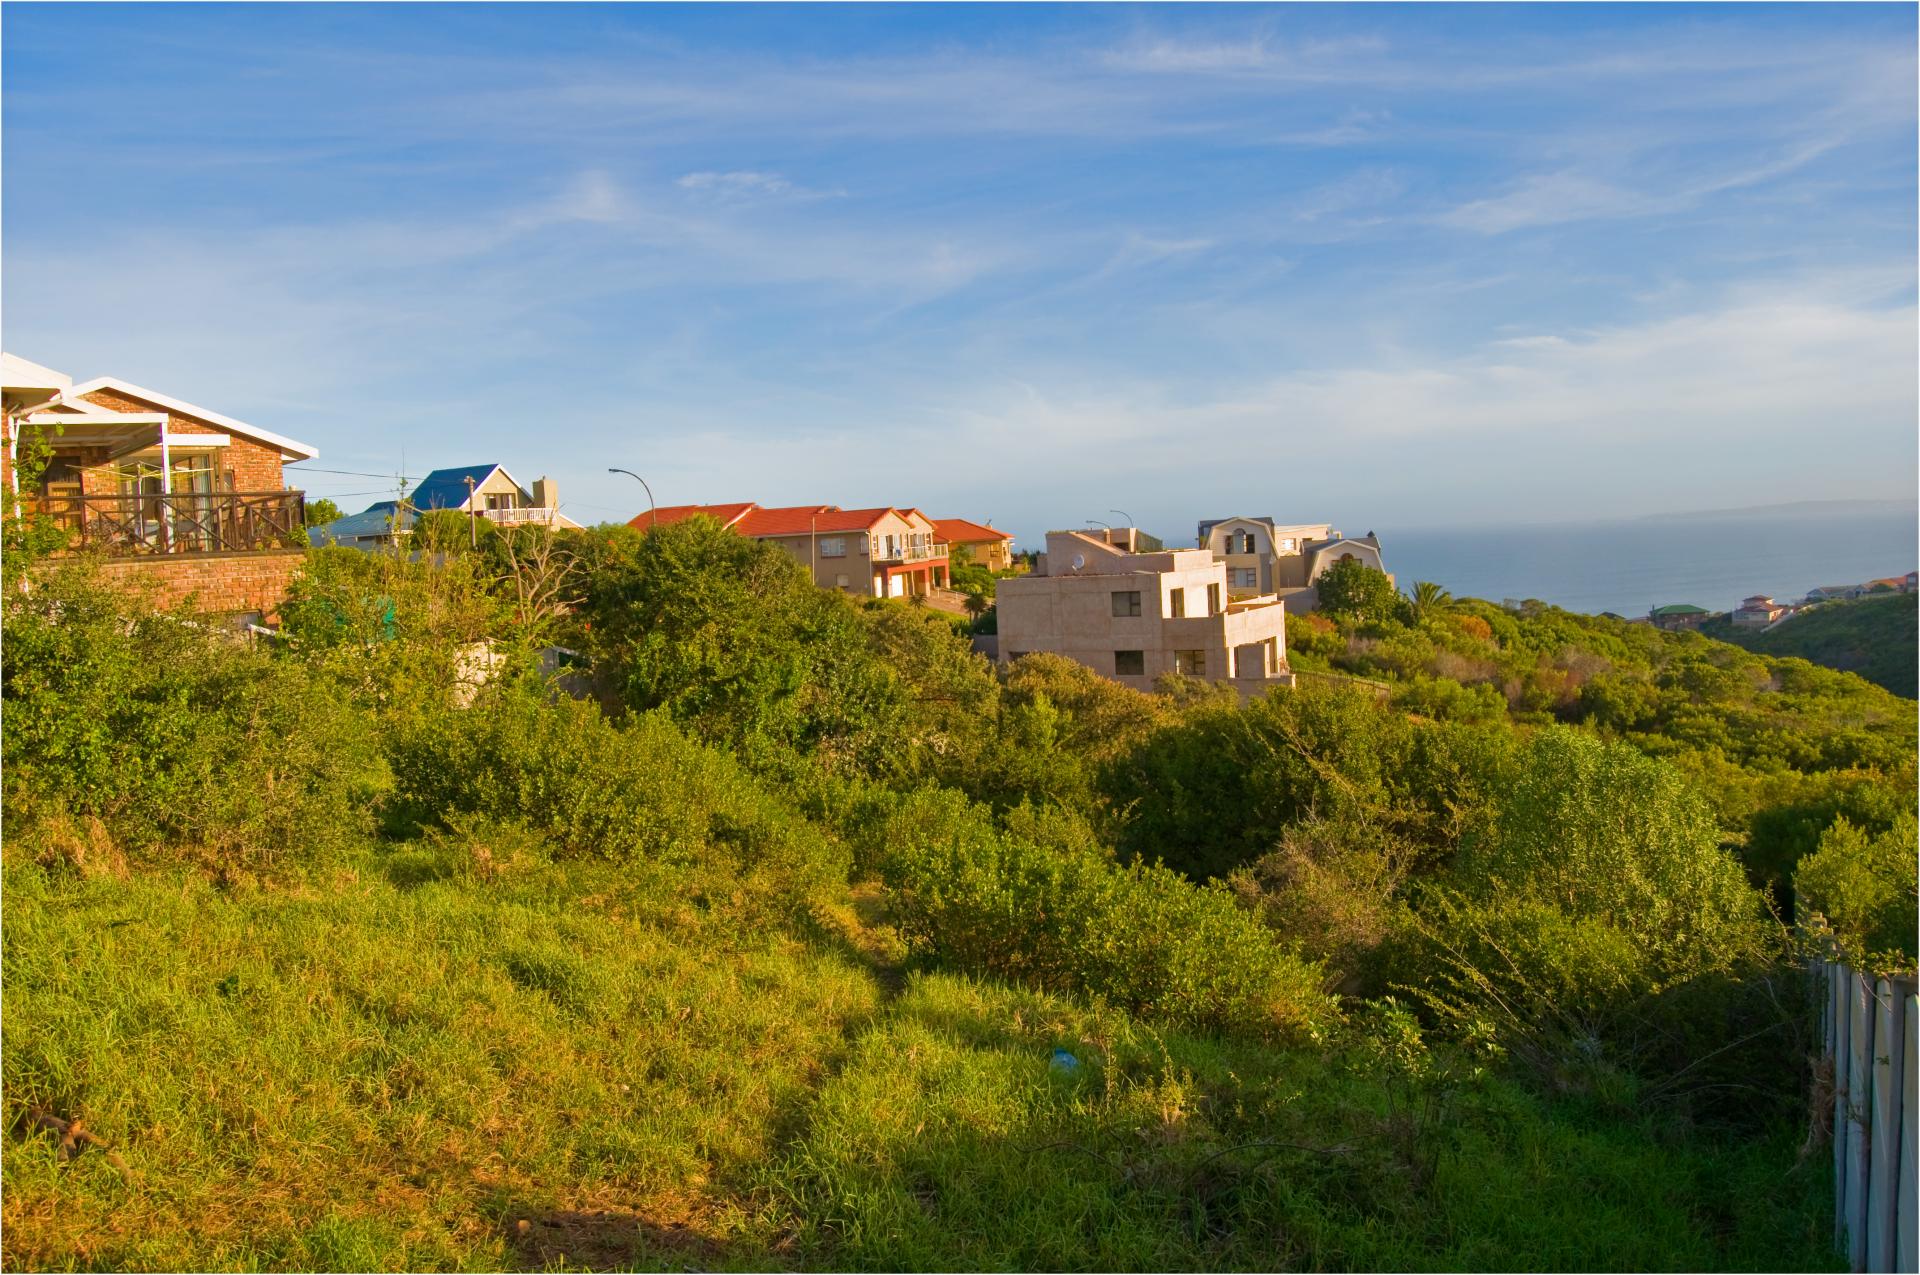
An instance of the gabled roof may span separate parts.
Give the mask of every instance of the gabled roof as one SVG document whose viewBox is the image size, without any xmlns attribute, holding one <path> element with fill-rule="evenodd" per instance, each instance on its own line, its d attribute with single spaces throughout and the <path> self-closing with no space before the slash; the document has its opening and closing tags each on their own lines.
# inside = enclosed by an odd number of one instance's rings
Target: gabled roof
<svg viewBox="0 0 1920 1275">
<path fill-rule="evenodd" d="M 401 510 L 397 502 L 389 500 L 376 503 L 358 514 L 348 515 L 329 523 L 309 529 L 309 539 L 315 546 L 336 542 L 351 546 L 357 540 L 372 537 L 384 537 L 409 528 L 415 519 L 412 510 Z"/>
<path fill-rule="evenodd" d="M 976 523 L 962 518 L 932 519 L 936 534 L 940 540 L 953 544 L 964 544 L 1007 541 L 1012 540 L 1012 535 L 994 528 L 987 524 Z"/>
<path fill-rule="evenodd" d="M 408 499 L 416 509 L 458 509 L 465 505 L 471 494 L 466 484 L 466 479 L 471 478 L 476 489 L 497 471 L 501 471 L 518 490 L 520 485 L 498 464 L 479 465 L 440 469 L 430 472 L 413 491 Z"/>
<path fill-rule="evenodd" d="M 637 514 L 627 525 L 641 529 L 653 525 L 664 526 L 701 514 L 714 518 L 727 527 L 733 527 L 745 514 L 759 507 L 753 502 L 736 502 L 722 504 L 665 506 Z"/>
<path fill-rule="evenodd" d="M 150 403 L 221 427 L 278 449 L 285 460 L 294 461 L 316 458 L 317 448 L 219 413 L 128 382 L 116 377 L 104 376 L 74 385 L 61 394 L 62 402 L 71 403 L 91 393 L 105 391 Z"/>
</svg>

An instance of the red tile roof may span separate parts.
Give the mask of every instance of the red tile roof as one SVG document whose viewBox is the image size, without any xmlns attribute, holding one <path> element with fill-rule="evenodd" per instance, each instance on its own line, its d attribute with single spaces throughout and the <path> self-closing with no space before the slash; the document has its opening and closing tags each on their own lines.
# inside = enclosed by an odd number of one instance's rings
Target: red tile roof
<svg viewBox="0 0 1920 1275">
<path fill-rule="evenodd" d="M 932 519 L 938 540 L 954 544 L 970 544 L 1010 540 L 1012 535 L 987 525 L 960 518 Z"/>
<path fill-rule="evenodd" d="M 829 505 L 818 506 L 799 506 L 770 509 L 756 509 L 737 526 L 739 533 L 752 537 L 790 536 L 832 532 L 867 530 L 892 510 L 886 507 L 845 511 Z"/>
<path fill-rule="evenodd" d="M 704 514 L 716 518 L 725 526 L 732 527 L 749 511 L 757 507 L 752 501 L 725 504 L 668 506 L 642 512 L 629 521 L 629 526 L 645 530 L 650 524 L 663 526 L 689 518 L 697 514 Z"/>
</svg>

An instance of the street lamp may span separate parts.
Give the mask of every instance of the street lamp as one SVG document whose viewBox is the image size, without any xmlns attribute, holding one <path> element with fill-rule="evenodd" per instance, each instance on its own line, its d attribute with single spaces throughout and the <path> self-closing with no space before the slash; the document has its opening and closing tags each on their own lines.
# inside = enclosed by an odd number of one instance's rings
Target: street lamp
<svg viewBox="0 0 1920 1275">
<path fill-rule="evenodd" d="M 1112 509 L 1108 512 L 1113 512 L 1120 515 L 1123 519 L 1126 526 L 1132 526 L 1136 525 L 1131 515 L 1125 511 L 1117 509 Z"/>
<path fill-rule="evenodd" d="M 608 472 L 627 475 L 635 478 L 642 486 L 648 496 L 649 502 L 649 532 L 656 526 L 655 502 L 650 487 L 640 475 L 629 470 L 609 466 Z"/>
<path fill-rule="evenodd" d="M 1095 519 L 1088 519 L 1089 523 L 1101 526 L 1110 532 L 1112 528 L 1111 525 L 1101 520 Z"/>
</svg>

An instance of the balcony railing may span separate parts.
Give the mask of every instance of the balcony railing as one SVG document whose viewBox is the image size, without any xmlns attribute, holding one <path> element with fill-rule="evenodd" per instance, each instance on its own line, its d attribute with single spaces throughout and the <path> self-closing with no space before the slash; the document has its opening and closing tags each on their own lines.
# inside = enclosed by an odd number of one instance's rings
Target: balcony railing
<svg viewBox="0 0 1920 1275">
<path fill-rule="evenodd" d="M 137 555 L 236 552 L 306 547 L 304 492 L 283 490 L 267 492 L 116 493 L 48 496 L 37 503 L 41 512 L 70 533 L 69 548 L 99 550 L 112 555 Z"/>
<path fill-rule="evenodd" d="M 879 562 L 914 562 L 947 558 L 949 554 L 949 545 L 945 542 L 934 542 L 924 546 L 916 547 L 896 540 L 892 546 L 888 545 L 884 538 L 875 537 L 870 546 L 871 560 Z"/>
<path fill-rule="evenodd" d="M 555 522 L 557 510 L 547 506 L 524 506 L 511 508 L 491 508 L 480 511 L 482 516 L 497 525 L 512 526 L 531 524 L 549 525 Z"/>
</svg>

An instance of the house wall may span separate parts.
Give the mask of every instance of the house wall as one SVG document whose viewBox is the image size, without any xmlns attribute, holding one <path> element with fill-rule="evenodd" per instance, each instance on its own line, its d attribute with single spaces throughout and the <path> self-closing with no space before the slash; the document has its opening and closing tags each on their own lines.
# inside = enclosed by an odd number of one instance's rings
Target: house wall
<svg viewBox="0 0 1920 1275">
<path fill-rule="evenodd" d="M 975 563 L 995 572 L 1009 569 L 1012 561 L 1012 538 L 971 542 L 964 542 L 971 553 Z"/>
<path fill-rule="evenodd" d="M 857 596 L 904 596 L 908 590 L 907 575 L 922 577 L 931 585 L 944 586 L 947 582 L 948 559 L 939 557 L 898 564 L 891 581 L 886 579 L 885 538 L 890 535 L 903 544 L 909 535 L 935 536 L 931 521 L 917 515 L 888 512 L 867 528 L 803 532 L 797 535 L 757 537 L 767 543 L 778 545 L 802 564 L 810 566 L 816 583 L 825 588 L 841 588 L 840 577 L 846 577 L 845 590 Z M 843 541 L 845 553 L 839 557 L 817 553 L 817 543 L 836 539 Z M 880 543 L 880 553 L 872 552 L 871 543 Z"/>
<path fill-rule="evenodd" d="M 1203 651 L 1207 680 L 1233 681 L 1233 650 L 1273 642 L 1260 683 L 1285 674 L 1284 605 L 1276 603 L 1235 608 L 1226 606 L 1225 568 L 1206 550 L 1100 557 L 1074 542 L 1049 538 L 1048 562 L 1062 568 L 1078 553 L 1089 560 L 1082 572 L 1016 577 L 1002 580 L 996 589 L 1000 661 L 1042 651 L 1063 655 L 1121 683 L 1149 691 L 1159 676 L 1176 670 L 1176 652 Z M 1140 592 L 1141 616 L 1113 615 L 1115 592 Z M 1116 670 L 1115 651 L 1142 651 L 1142 673 L 1122 674 Z M 1176 591 L 1185 591 L 1186 617 L 1174 618 L 1172 600 Z M 1217 587 L 1223 606 L 1209 615 L 1208 586 Z"/>
<path fill-rule="evenodd" d="M 1256 570 L 1256 584 L 1253 592 L 1265 594 L 1284 588 L 1299 588 L 1310 584 L 1309 563 L 1301 549 L 1306 540 L 1330 536 L 1332 527 L 1326 524 L 1291 524 L 1279 527 L 1254 518 L 1232 518 L 1220 522 L 1209 530 L 1205 547 L 1231 568 Z M 1254 538 L 1253 553 L 1225 553 L 1229 533 L 1250 532 Z M 1249 592 L 1245 586 L 1236 586 L 1243 593 Z"/>
<path fill-rule="evenodd" d="M 1352 540 L 1336 542 L 1323 547 L 1313 557 L 1311 573 L 1301 584 L 1311 583 L 1327 570 L 1344 559 L 1351 558 L 1373 569 L 1385 572 L 1380 552 L 1376 547 L 1361 541 Z"/>
<path fill-rule="evenodd" d="M 135 413 L 168 412 L 168 432 L 228 434 L 232 441 L 220 450 L 219 472 L 233 474 L 233 490 L 248 492 L 265 492 L 285 489 L 281 455 L 278 450 L 193 417 L 107 390 L 101 390 L 84 395 L 82 400 L 113 411 Z M 89 473 L 83 481 L 83 489 L 88 493 L 117 490 L 117 484 L 109 475 Z"/>
<path fill-rule="evenodd" d="M 510 507 L 519 507 L 522 502 L 522 495 L 518 486 L 500 469 L 496 468 L 487 478 L 475 486 L 472 499 L 461 506 L 463 512 L 482 511 L 488 508 L 487 496 L 500 496 L 511 497 Z"/>
<path fill-rule="evenodd" d="M 151 556 L 106 560 L 99 565 L 104 579 L 140 591 L 149 590 L 156 606 L 171 608 L 192 596 L 194 608 L 208 614 L 227 615 L 250 612 L 272 615 L 286 599 L 290 585 L 305 561 L 304 550 L 278 550 L 261 552 Z"/>
</svg>

